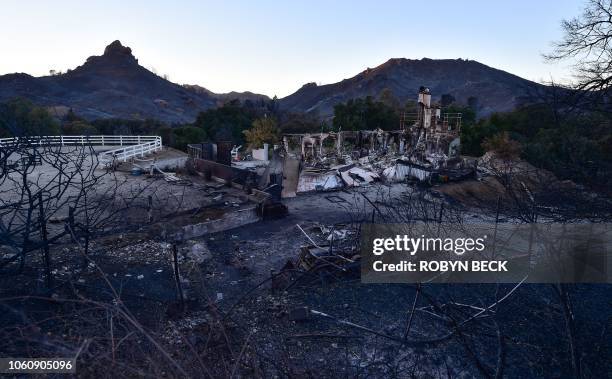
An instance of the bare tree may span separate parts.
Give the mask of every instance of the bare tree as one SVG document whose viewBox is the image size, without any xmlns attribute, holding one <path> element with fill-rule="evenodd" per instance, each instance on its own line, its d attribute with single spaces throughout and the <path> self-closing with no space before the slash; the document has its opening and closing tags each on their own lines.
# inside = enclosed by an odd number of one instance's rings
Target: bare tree
<svg viewBox="0 0 612 379">
<path fill-rule="evenodd" d="M 612 0 L 589 0 L 580 16 L 562 22 L 562 27 L 565 33 L 563 38 L 555 44 L 555 50 L 544 57 L 550 61 L 573 59 L 577 62 L 574 64 L 575 74 L 577 80 L 573 87 L 581 92 L 573 94 L 580 97 L 588 96 L 590 102 L 597 100 L 600 106 L 604 103 L 609 103 L 610 90 L 612 86 Z"/>
<path fill-rule="evenodd" d="M 21 137 L 0 146 L 0 250 L 4 253 L 0 258 L 0 270 L 19 260 L 18 273 L 23 270 L 28 254 L 37 251 L 43 252 L 47 283 L 50 284 L 50 251 L 53 246 L 69 243 L 82 243 L 85 255 L 89 252 L 89 244 L 92 239 L 115 232 L 130 231 L 152 221 L 153 213 L 162 214 L 164 207 L 175 210 L 181 207 L 185 193 L 175 194 L 171 191 L 157 191 L 161 187 L 154 181 L 140 181 L 133 183 L 125 176 L 112 171 L 104 170 L 99 161 L 97 151 L 90 145 L 62 146 L 34 137 Z M 153 197 L 157 209 L 153 209 Z M 146 218 L 146 210 L 150 211 Z"/>
<path fill-rule="evenodd" d="M 61 240 L 69 232 L 57 227 L 47 227 L 51 220 L 60 218 L 62 212 L 66 210 L 74 203 L 78 203 L 83 196 L 97 185 L 102 175 L 96 171 L 97 165 L 95 154 L 91 154 L 91 147 L 86 145 L 64 148 L 25 137 L 16 139 L 11 143 L 3 144 L 0 155 L 0 194 L 0 242 L 6 248 L 19 253 L 0 263 L 0 268 L 17 258 L 21 258 L 21 269 L 23 267 L 27 253 L 40 249 L 46 252 L 47 272 L 49 268 L 48 246 Z"/>
</svg>

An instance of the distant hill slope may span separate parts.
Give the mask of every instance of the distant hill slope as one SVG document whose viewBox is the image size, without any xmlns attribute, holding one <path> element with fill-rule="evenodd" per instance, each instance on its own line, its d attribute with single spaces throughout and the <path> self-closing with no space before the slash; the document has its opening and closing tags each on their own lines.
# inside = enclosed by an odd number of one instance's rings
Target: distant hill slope
<svg viewBox="0 0 612 379">
<path fill-rule="evenodd" d="M 194 85 L 184 84 L 183 87 L 187 89 L 196 93 L 204 94 L 217 99 L 219 105 L 229 101 L 237 99 L 243 102 L 247 100 L 256 103 L 260 101 L 267 102 L 271 100 L 268 96 L 261 94 L 254 93 L 249 91 L 241 92 L 233 91 L 226 93 L 215 93 L 205 88 L 198 85 Z"/>
<path fill-rule="evenodd" d="M 225 99 L 229 94 L 217 95 L 209 91 L 195 91 L 164 79 L 139 65 L 130 48 L 123 46 L 119 41 L 115 41 L 105 48 L 104 55 L 89 57 L 84 64 L 64 74 L 52 76 L 36 77 L 21 73 L 0 76 L 0 102 L 18 96 L 27 98 L 40 105 L 71 108 L 79 115 L 89 119 L 118 117 L 116 118 L 138 119 L 153 118 L 172 123 L 190 122 L 194 120 L 198 112 L 216 106 L 220 99 Z"/>
<path fill-rule="evenodd" d="M 383 89 L 389 88 L 400 101 L 415 100 L 420 86 L 425 86 L 431 89 L 434 100 L 439 100 L 442 94 L 452 94 L 458 102 L 466 104 L 470 96 L 477 96 L 480 107 L 478 115 L 485 115 L 497 111 L 511 111 L 526 93 L 528 88 L 543 87 L 538 84 L 500 70 L 495 69 L 475 61 L 443 59 L 439 60 L 428 59 L 414 60 L 400 58 L 390 60 L 376 68 L 368 69 L 349 79 L 336 83 L 318 86 L 314 83 L 307 84 L 294 93 L 280 100 L 281 109 L 292 111 L 314 112 L 324 117 L 332 115 L 334 105 L 352 98 L 371 96 L 377 97 Z"/>
</svg>

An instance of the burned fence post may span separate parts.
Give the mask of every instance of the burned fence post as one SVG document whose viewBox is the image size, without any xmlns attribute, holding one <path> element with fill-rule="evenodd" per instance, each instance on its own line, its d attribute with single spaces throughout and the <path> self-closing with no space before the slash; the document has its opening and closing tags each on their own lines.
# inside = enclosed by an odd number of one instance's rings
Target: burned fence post
<svg viewBox="0 0 612 379">
<path fill-rule="evenodd" d="M 39 223 L 40 223 L 42 242 L 41 240 L 44 256 L 45 272 L 46 282 L 47 288 L 51 288 L 52 284 L 52 279 L 51 275 L 49 250 L 48 237 L 46 222 L 44 215 L 44 211 L 42 191 L 38 193 L 39 213 Z"/>
</svg>

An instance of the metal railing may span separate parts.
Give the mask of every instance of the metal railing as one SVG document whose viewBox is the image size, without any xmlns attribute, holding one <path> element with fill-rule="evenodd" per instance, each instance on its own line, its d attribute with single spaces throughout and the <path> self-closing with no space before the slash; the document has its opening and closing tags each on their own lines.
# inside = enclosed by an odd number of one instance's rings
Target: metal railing
<svg viewBox="0 0 612 379">
<path fill-rule="evenodd" d="M 140 156 L 162 149 L 162 138 L 159 136 L 138 136 L 116 135 L 62 136 L 38 136 L 7 138 L 0 138 L 0 148 L 22 144 L 32 146 L 76 146 L 80 145 L 95 146 L 126 146 L 100 153 L 99 157 L 100 161 L 107 162 L 115 161 L 124 162 L 133 157 Z"/>
</svg>

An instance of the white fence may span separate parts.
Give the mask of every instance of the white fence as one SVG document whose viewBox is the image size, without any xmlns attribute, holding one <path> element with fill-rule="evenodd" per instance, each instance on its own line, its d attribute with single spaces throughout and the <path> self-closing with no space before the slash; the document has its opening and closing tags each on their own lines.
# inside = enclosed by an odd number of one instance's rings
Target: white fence
<svg viewBox="0 0 612 379">
<path fill-rule="evenodd" d="M 123 147 L 111 150 L 102 152 L 99 156 L 100 161 L 107 163 L 114 161 L 124 162 L 133 157 L 142 157 L 146 154 L 162 149 L 162 138 L 159 136 L 141 136 L 109 135 L 93 135 L 89 136 L 37 136 L 27 137 L 5 138 L 0 139 L 0 148 L 4 146 L 11 146 L 17 144 L 23 144 L 43 146 L 48 145 L 71 146 L 77 145 L 100 146 L 121 146 Z"/>
</svg>

